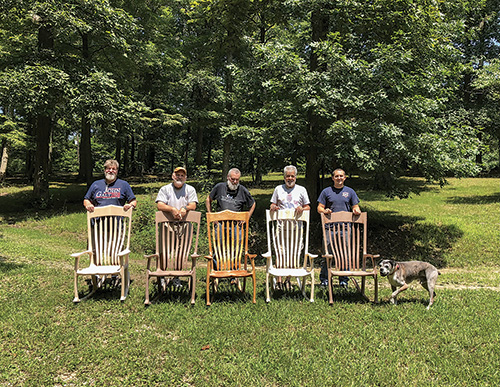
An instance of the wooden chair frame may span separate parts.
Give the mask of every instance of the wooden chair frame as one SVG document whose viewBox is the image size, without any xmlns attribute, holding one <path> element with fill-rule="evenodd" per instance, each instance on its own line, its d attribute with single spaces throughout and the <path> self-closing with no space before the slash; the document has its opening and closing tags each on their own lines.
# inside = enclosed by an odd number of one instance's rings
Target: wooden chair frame
<svg viewBox="0 0 500 387">
<path fill-rule="evenodd" d="M 74 298 L 73 302 L 78 302 L 87 298 L 94 294 L 104 283 L 105 278 L 117 275 L 121 276 L 121 300 L 124 301 L 127 296 L 130 282 L 129 263 L 131 225 L 132 215 L 132 208 L 125 212 L 121 206 L 107 206 L 103 207 L 96 207 L 94 212 L 87 212 L 88 250 L 70 255 L 75 258 L 74 273 Z M 92 286 L 92 291 L 87 295 L 81 299 L 79 298 L 78 287 L 78 276 L 91 276 Z M 89 266 L 85 268 L 80 268 L 80 258 L 85 254 L 89 255 Z"/>
<path fill-rule="evenodd" d="M 163 290 L 161 284 L 161 278 L 166 277 L 172 277 L 170 279 L 182 277 L 188 277 L 191 296 L 191 304 L 195 304 L 196 272 L 196 263 L 199 256 L 197 253 L 199 232 L 201 220 L 201 213 L 196 211 L 189 211 L 183 219 L 179 221 L 174 218 L 172 214 L 167 212 L 157 211 L 155 216 L 156 244 L 156 254 L 144 255 L 147 260 L 146 275 L 145 305 L 151 304 L 149 297 L 149 281 L 151 277 L 157 277 L 159 293 Z M 153 271 L 151 268 L 151 261 L 155 257 L 155 267 Z"/>
<path fill-rule="evenodd" d="M 333 276 L 344 276 L 351 277 L 360 276 L 362 280 L 361 288 L 355 279 L 353 279 L 354 284 L 363 297 L 368 300 L 365 294 L 365 283 L 366 277 L 373 277 L 374 281 L 374 302 L 378 303 L 378 284 L 376 259 L 380 256 L 366 253 L 367 243 L 367 213 L 363 212 L 359 216 L 355 215 L 351 212 L 335 212 L 327 216 L 321 214 L 323 234 L 324 248 L 328 271 L 329 304 L 333 304 L 332 279 Z M 371 260 L 372 268 L 366 267 L 367 259 Z M 328 245 L 332 246 L 329 252 Z"/>
<path fill-rule="evenodd" d="M 304 297 L 308 298 L 305 291 L 306 279 L 310 276 L 311 284 L 310 302 L 314 302 L 314 259 L 317 255 L 308 253 L 309 239 L 309 225 L 310 211 L 303 211 L 299 217 L 293 209 L 286 209 L 284 210 L 274 211 L 266 210 L 267 243 L 268 251 L 262 255 L 266 260 L 266 302 L 270 302 L 270 278 L 273 277 L 273 285 L 276 281 L 275 277 L 295 277 Z"/>
<path fill-rule="evenodd" d="M 249 212 L 235 212 L 227 210 L 220 212 L 207 213 L 207 234 L 209 245 L 209 255 L 205 256 L 207 260 L 206 296 L 207 300 L 207 305 L 211 305 L 210 298 L 210 284 L 215 294 L 217 281 L 222 278 L 232 278 L 236 280 L 243 279 L 243 286 L 239 289 L 244 293 L 246 284 L 246 278 L 251 276 L 253 283 L 253 303 L 256 303 L 256 274 L 254 261 L 256 254 L 248 254 L 249 216 Z M 216 267 L 214 267 L 214 259 L 216 263 Z"/>
</svg>

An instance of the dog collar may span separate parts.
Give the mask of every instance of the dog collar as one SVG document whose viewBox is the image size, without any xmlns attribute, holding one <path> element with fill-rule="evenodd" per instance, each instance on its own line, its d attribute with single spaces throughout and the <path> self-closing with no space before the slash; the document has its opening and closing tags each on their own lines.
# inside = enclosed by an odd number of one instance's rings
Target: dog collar
<svg viewBox="0 0 500 387">
<path fill-rule="evenodd" d="M 396 270 L 400 269 L 399 268 L 399 264 L 397 265 L 396 266 Z"/>
</svg>

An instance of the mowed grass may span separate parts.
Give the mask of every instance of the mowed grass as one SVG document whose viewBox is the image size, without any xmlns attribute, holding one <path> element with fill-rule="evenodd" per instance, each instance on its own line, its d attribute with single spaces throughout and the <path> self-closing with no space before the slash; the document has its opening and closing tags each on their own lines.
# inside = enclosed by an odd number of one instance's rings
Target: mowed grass
<svg viewBox="0 0 500 387">
<path fill-rule="evenodd" d="M 144 307 L 144 253 L 155 245 L 143 224 L 154 211 L 154 197 L 163 182 L 152 179 L 146 183 L 132 182 L 141 206 L 136 214 L 137 223 L 131 262 L 132 283 L 129 297 L 121 304 L 117 287 L 103 290 L 94 297 L 77 305 L 72 303 L 74 261 L 68 254 L 86 249 L 85 216 L 81 203 L 84 186 L 59 183 L 52 186 L 55 208 L 38 212 L 29 206 L 30 187 L 14 186 L 0 189 L 0 386 L 152 386 L 156 385 L 181 386 L 289 386 L 362 385 L 385 386 L 496 386 L 500 384 L 500 219 L 499 179 L 453 179 L 443 189 L 416 179 L 406 179 L 421 192 L 403 200 L 388 199 L 381 193 L 368 190 L 366 180 L 354 177 L 347 182 L 358 191 L 363 209 L 369 212 L 370 250 L 385 258 L 426 260 L 438 266 L 440 271 L 435 305 L 427 312 L 428 295 L 417 283 L 401 295 L 397 307 L 387 303 L 390 292 L 386 279 L 380 278 L 380 304 L 364 302 L 351 287 L 345 292 L 338 292 L 333 306 L 328 305 L 327 291 L 316 285 L 315 303 L 308 303 L 295 288 L 291 293 L 277 293 L 269 305 L 265 303 L 264 261 L 259 257 L 257 305 L 251 304 L 249 294 L 240 297 L 229 285 L 222 286 L 211 307 L 205 307 L 205 263 L 202 257 L 198 267 L 197 302 L 192 308 L 186 291 L 169 293 L 148 308 Z M 258 205 L 253 221 L 252 251 L 260 254 L 266 251 L 263 218 L 273 187 L 280 182 L 280 175 L 269 175 L 261 187 L 252 190 Z M 320 248 L 317 226 L 311 239 L 311 249 L 317 252 Z M 200 241 L 199 254 L 206 254 L 206 241 Z M 372 281 L 368 280 L 368 296 L 373 297 Z M 199 195 L 202 212 L 205 195 L 202 191 Z"/>
</svg>

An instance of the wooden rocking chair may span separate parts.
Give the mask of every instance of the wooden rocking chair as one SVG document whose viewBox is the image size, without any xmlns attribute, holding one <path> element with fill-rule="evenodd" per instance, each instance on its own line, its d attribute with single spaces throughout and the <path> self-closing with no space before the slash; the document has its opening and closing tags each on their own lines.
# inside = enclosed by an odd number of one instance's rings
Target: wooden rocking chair
<svg viewBox="0 0 500 387">
<path fill-rule="evenodd" d="M 218 281 L 223 278 L 230 278 L 239 285 L 239 278 L 243 279 L 243 286 L 239 288 L 241 292 L 245 292 L 246 278 L 251 276 L 253 283 L 253 303 L 256 303 L 256 273 L 254 260 L 257 254 L 248 254 L 248 240 L 249 212 L 235 212 L 226 210 L 221 212 L 207 213 L 207 221 L 209 248 L 209 255 L 206 256 L 207 260 L 206 296 L 207 300 L 207 305 L 211 305 L 210 298 L 210 286 L 212 283 L 213 291 L 216 291 Z M 251 267 L 247 267 L 250 263 Z"/>
<path fill-rule="evenodd" d="M 374 281 L 374 302 L 378 303 L 378 284 L 376 259 L 380 256 L 366 253 L 367 243 L 367 214 L 364 212 L 357 216 L 350 212 L 334 212 L 329 215 L 321 214 L 325 254 L 322 256 L 326 258 L 328 273 L 329 303 L 333 305 L 332 280 L 332 276 L 344 276 L 349 277 L 360 276 L 362 279 L 362 284 L 360 288 L 355 279 L 353 279 L 354 284 L 363 297 L 368 300 L 365 294 L 365 283 L 366 277 L 373 277 Z M 371 269 L 367 265 L 367 259 L 371 259 Z"/>
<path fill-rule="evenodd" d="M 305 211 L 299 216 L 291 209 L 275 211 L 266 210 L 267 237 L 268 251 L 262 256 L 267 259 L 266 270 L 266 302 L 270 302 L 270 277 L 273 277 L 273 289 L 276 281 L 275 277 L 295 277 L 303 295 L 307 298 L 305 287 L 307 277 L 310 277 L 311 285 L 310 302 L 314 302 L 314 265 L 313 261 L 318 255 L 308 253 L 309 231 L 309 221 L 310 211 Z"/>
<path fill-rule="evenodd" d="M 196 272 L 196 261 L 199 256 L 197 252 L 201 213 L 196 211 L 189 211 L 185 217 L 180 221 L 175 219 L 170 213 L 157 211 L 155 224 L 156 236 L 156 250 L 155 254 L 144 256 L 147 260 L 146 278 L 145 303 L 147 306 L 151 303 L 149 299 L 149 283 L 150 277 L 156 277 L 158 280 L 158 285 L 159 293 L 164 290 L 162 284 L 162 278 L 165 282 L 165 287 L 173 282 L 172 279 L 182 277 L 188 277 L 191 296 L 191 304 L 195 304 Z M 154 269 L 151 269 L 151 259 L 156 258 L 156 264 Z"/>
<path fill-rule="evenodd" d="M 88 244 L 88 250 L 70 255 L 75 258 L 74 275 L 74 301 L 75 303 L 80 301 L 78 290 L 78 276 L 90 276 L 92 283 L 92 290 L 88 295 L 82 298 L 82 300 L 87 298 L 94 294 L 105 282 L 106 278 L 111 278 L 120 274 L 121 282 L 121 300 L 124 301 L 127 296 L 130 282 L 129 265 L 129 249 L 131 229 L 132 209 L 125 211 L 119 206 L 107 206 L 103 207 L 96 207 L 94 212 L 87 212 Z M 89 266 L 85 268 L 80 268 L 80 258 L 86 254 L 90 255 Z"/>
</svg>

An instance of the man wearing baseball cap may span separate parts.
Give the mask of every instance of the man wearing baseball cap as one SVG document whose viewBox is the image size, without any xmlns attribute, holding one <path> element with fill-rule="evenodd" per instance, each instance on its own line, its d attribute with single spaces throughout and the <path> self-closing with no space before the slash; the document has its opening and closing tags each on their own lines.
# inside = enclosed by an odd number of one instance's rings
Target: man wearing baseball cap
<svg viewBox="0 0 500 387">
<path fill-rule="evenodd" d="M 191 210 L 195 210 L 198 202 L 197 194 L 195 188 L 188 184 L 186 184 L 187 176 L 187 170 L 183 167 L 176 167 L 172 175 L 173 182 L 160 188 L 156 200 L 158 211 L 170 212 L 176 219 L 181 219 Z"/>
</svg>

